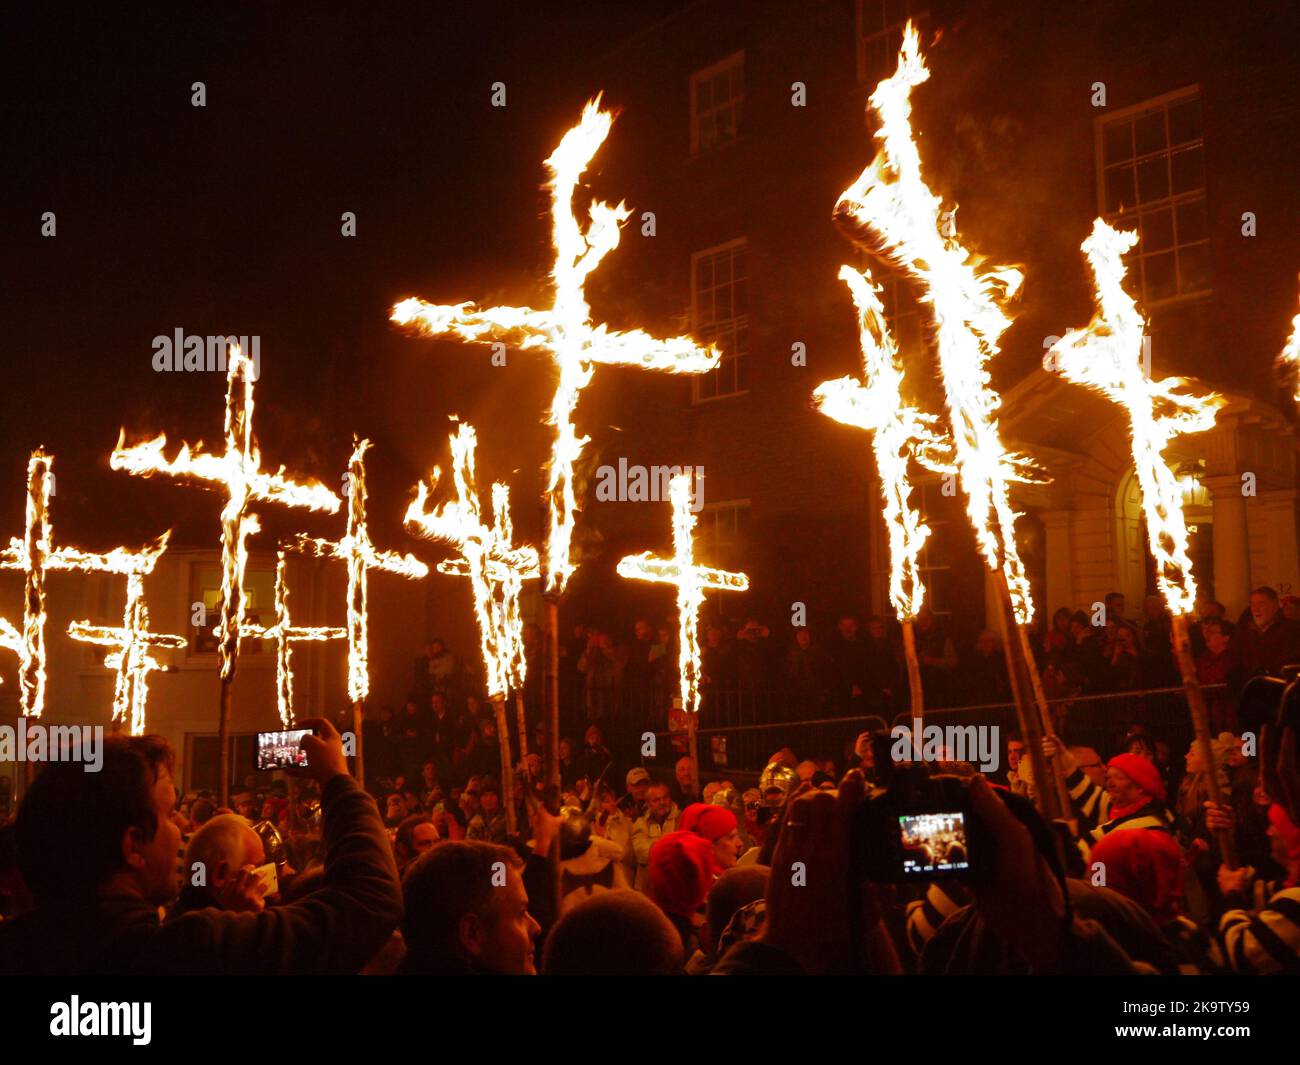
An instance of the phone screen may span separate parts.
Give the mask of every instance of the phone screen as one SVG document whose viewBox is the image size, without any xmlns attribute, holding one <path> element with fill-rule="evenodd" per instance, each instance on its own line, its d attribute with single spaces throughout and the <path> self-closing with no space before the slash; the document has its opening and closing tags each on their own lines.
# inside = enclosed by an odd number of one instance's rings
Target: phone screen
<svg viewBox="0 0 1300 1065">
<path fill-rule="evenodd" d="M 902 872 L 908 876 L 928 876 L 959 873 L 970 869 L 969 843 L 964 813 L 959 811 L 899 815 L 899 827 L 902 850 Z"/>
<path fill-rule="evenodd" d="M 313 733 L 310 728 L 276 732 L 258 732 L 257 737 L 257 770 L 262 771 L 294 767 L 306 767 L 308 763 L 307 754 L 299 745 L 302 738 Z"/>
</svg>

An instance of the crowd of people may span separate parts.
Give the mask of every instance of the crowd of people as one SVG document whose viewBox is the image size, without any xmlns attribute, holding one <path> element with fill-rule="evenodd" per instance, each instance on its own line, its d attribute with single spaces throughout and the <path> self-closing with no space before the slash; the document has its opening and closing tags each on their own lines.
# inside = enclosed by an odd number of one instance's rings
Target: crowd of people
<svg viewBox="0 0 1300 1065">
<path fill-rule="evenodd" d="M 581 740 L 562 740 L 559 795 L 547 786 L 542 729 L 533 714 L 525 752 L 500 746 L 495 716 L 461 663 L 438 641 L 417 663 L 411 696 L 399 714 L 371 714 L 364 734 L 369 792 L 352 777 L 338 728 L 325 719 L 304 722 L 306 765 L 251 778 L 222 806 L 213 792 L 177 793 L 175 755 L 161 737 L 110 738 L 100 773 L 61 763 L 45 765 L 0 833 L 0 973 L 714 973 L 1300 972 L 1300 783 L 1294 730 L 1274 724 L 1256 736 L 1235 729 L 1242 677 L 1300 663 L 1299 624 L 1271 589 L 1256 589 L 1247 615 L 1230 627 L 1217 604 L 1205 604 L 1193 632 L 1203 681 L 1223 684 L 1210 759 L 1193 743 L 1181 763 L 1138 723 L 1113 752 L 1071 742 L 1067 728 L 1048 731 L 1041 764 L 1060 772 L 1071 803 L 1066 817 L 1050 824 L 1038 813 L 1033 751 L 1011 736 L 1002 767 L 983 776 L 969 764 L 941 760 L 928 771 L 960 780 L 969 801 L 959 840 L 961 862 L 911 863 L 930 872 L 907 883 L 879 882 L 863 873 L 862 852 L 888 843 L 862 834 L 858 808 L 887 794 L 896 765 L 871 729 L 848 737 L 840 752 L 776 750 L 759 775 L 697 765 L 682 743 L 631 761 L 606 743 L 630 684 L 660 684 L 670 638 L 639 621 L 629 644 L 646 643 L 644 665 L 608 633 L 586 631 L 573 668 L 587 680 L 574 703 Z M 900 672 L 884 629 L 841 618 L 824 660 L 805 628 L 775 660 L 766 628 L 747 619 L 731 638 L 710 627 L 707 685 L 748 683 L 783 668 L 786 681 L 868 704 L 893 690 L 871 686 Z M 1080 692 L 1135 674 L 1144 685 L 1167 680 L 1168 619 L 1148 607 L 1141 625 L 1128 621 L 1123 601 L 1109 596 L 1101 623 L 1060 610 L 1037 644 L 1044 676 Z M 952 669 L 968 703 L 1001 701 L 1000 647 L 984 632 L 965 665 L 932 616 L 919 624 L 927 669 Z"/>
</svg>

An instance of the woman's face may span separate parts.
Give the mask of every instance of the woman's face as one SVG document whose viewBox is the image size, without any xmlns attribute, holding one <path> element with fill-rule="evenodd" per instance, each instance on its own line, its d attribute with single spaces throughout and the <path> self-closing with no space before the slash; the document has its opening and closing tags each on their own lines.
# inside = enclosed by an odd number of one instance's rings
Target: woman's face
<svg viewBox="0 0 1300 1065">
<path fill-rule="evenodd" d="M 570 758 L 572 755 L 572 747 L 571 742 L 567 740 L 561 740 L 559 744 L 559 753 L 561 758 L 566 759 Z"/>
<path fill-rule="evenodd" d="M 1185 757 L 1185 767 L 1188 774 L 1200 773 L 1202 764 L 1197 743 L 1194 740 L 1189 746 L 1188 750 Z"/>
</svg>

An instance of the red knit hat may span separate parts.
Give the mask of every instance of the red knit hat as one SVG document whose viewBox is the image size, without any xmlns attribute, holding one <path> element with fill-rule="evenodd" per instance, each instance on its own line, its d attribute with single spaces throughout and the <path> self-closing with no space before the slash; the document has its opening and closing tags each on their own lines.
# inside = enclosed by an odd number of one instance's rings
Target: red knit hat
<svg viewBox="0 0 1300 1065">
<path fill-rule="evenodd" d="M 1161 925 L 1179 916 L 1179 899 L 1182 888 L 1182 852 L 1175 838 L 1169 833 L 1153 829 L 1121 829 L 1108 834 L 1091 846 L 1090 861 L 1103 863 L 1106 878 L 1105 885 L 1140 903 Z"/>
<path fill-rule="evenodd" d="M 1136 754 L 1124 753 L 1115 756 L 1107 764 L 1108 768 L 1116 769 L 1131 778 L 1138 787 L 1154 799 L 1164 801 L 1167 793 L 1158 769 L 1150 759 Z"/>
<path fill-rule="evenodd" d="M 661 837 L 650 849 L 648 871 L 650 896 L 667 914 L 686 917 L 693 915 L 704 903 L 714 880 L 714 864 L 712 844 L 702 836 L 688 830 L 678 830 Z"/>
<path fill-rule="evenodd" d="M 715 804 L 693 803 L 684 810 L 678 824 L 679 829 L 695 832 L 713 843 L 737 829 L 737 821 L 733 812 L 725 807 Z"/>
</svg>

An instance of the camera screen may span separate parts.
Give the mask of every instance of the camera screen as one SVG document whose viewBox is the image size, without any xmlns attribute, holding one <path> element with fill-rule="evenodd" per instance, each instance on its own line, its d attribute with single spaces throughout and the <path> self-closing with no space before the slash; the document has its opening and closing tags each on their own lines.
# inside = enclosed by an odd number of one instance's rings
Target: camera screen
<svg viewBox="0 0 1300 1065">
<path fill-rule="evenodd" d="M 902 865 L 904 874 L 917 876 L 961 872 L 969 869 L 969 846 L 964 815 L 961 811 L 899 815 L 899 823 L 902 846 Z"/>
<path fill-rule="evenodd" d="M 295 767 L 304 767 L 308 765 L 307 754 L 299 745 L 300 740 L 311 733 L 310 728 L 277 732 L 259 732 L 257 738 L 257 769 L 261 771 Z"/>
</svg>

